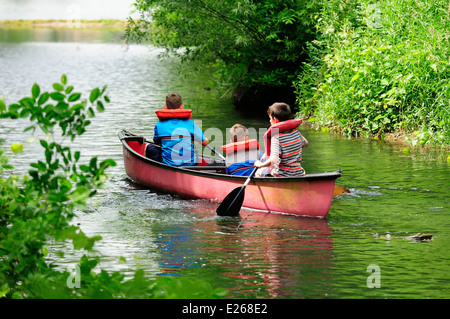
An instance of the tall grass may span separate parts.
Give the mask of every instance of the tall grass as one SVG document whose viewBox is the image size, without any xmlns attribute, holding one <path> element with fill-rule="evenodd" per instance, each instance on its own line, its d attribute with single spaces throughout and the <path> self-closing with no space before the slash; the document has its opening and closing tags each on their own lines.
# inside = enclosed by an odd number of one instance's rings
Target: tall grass
<svg viewBox="0 0 450 319">
<path fill-rule="evenodd" d="M 402 131 L 409 133 L 414 132 L 417 138 L 414 142 L 426 143 L 449 144 L 450 98 L 450 4 L 448 0 L 423 1 L 419 0 L 382 0 L 376 3 L 368 0 L 349 0 L 345 2 L 333 0 L 316 18 L 317 22 L 318 38 L 309 44 L 310 61 L 306 63 L 302 74 L 296 83 L 296 87 L 301 115 L 312 116 L 321 126 L 337 126 L 348 134 L 381 135 L 387 132 Z"/>
</svg>

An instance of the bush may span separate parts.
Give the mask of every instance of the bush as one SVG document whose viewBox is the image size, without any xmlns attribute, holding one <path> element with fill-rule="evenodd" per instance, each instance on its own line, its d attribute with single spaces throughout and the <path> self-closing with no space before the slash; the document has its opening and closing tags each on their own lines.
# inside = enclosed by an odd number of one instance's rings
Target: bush
<svg viewBox="0 0 450 319">
<path fill-rule="evenodd" d="M 328 126 L 338 125 L 347 134 L 381 135 L 386 132 L 401 131 L 411 132 L 415 131 L 422 144 L 429 142 L 449 144 L 450 58 L 450 13 L 448 1 L 381 1 L 375 4 L 367 0 L 345 2 L 335 1 L 317 17 L 318 38 L 309 44 L 310 59 L 296 83 L 297 93 L 302 115 L 313 116 L 321 125 Z"/>
</svg>

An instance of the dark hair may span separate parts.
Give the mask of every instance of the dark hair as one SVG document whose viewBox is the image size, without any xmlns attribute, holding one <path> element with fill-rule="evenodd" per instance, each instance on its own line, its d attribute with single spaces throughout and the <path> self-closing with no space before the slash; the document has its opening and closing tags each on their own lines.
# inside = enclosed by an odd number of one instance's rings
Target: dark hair
<svg viewBox="0 0 450 319">
<path fill-rule="evenodd" d="M 268 109 L 267 113 L 274 118 L 278 119 L 280 121 L 285 121 L 290 119 L 291 117 L 291 110 L 289 105 L 285 103 L 273 103 Z"/>
<path fill-rule="evenodd" d="M 168 109 L 179 109 L 182 104 L 182 98 L 180 95 L 180 94 L 173 92 L 175 93 L 170 93 L 170 94 L 166 96 L 166 105 Z"/>
</svg>

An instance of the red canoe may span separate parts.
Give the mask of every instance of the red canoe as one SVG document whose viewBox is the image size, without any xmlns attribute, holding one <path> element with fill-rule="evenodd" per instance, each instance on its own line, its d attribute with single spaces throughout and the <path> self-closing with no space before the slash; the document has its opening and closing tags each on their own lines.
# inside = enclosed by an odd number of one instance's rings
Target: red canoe
<svg viewBox="0 0 450 319">
<path fill-rule="evenodd" d="M 169 166 L 153 160 L 141 155 L 142 145 L 144 138 L 123 130 L 118 134 L 123 146 L 123 156 L 126 173 L 132 181 L 153 190 L 171 194 L 175 194 L 183 198 L 194 199 L 205 199 L 220 202 L 234 189 L 244 184 L 247 177 L 226 175 L 224 166 L 203 166 L 179 167 Z M 342 175 L 341 171 L 308 174 L 303 177 L 291 178 L 255 177 L 246 187 L 243 207 L 275 213 L 279 213 L 319 218 L 325 218 L 329 211 L 333 196 L 335 180 Z"/>
</svg>

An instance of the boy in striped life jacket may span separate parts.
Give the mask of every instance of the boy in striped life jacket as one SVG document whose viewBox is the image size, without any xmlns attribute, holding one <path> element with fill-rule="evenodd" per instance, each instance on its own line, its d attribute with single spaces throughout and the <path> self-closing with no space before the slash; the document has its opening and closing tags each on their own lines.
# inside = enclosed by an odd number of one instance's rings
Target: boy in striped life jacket
<svg viewBox="0 0 450 319">
<path fill-rule="evenodd" d="M 284 103 L 275 103 L 268 108 L 268 113 L 271 125 L 264 136 L 265 152 L 263 160 L 255 162 L 255 166 L 261 168 L 257 171 L 256 176 L 262 176 L 263 169 L 268 167 L 271 175 L 277 177 L 296 177 L 305 175 L 305 170 L 301 167 L 302 153 L 302 149 L 308 146 L 308 142 L 297 129 L 303 120 L 299 119 L 291 119 L 291 111 L 290 106 Z"/>
<path fill-rule="evenodd" d="M 229 175 L 249 176 L 253 170 L 255 161 L 262 158 L 262 154 L 259 149 L 259 142 L 255 139 L 249 139 L 248 133 L 248 129 L 244 126 L 240 124 L 236 124 L 229 130 L 230 136 L 230 143 L 222 146 L 221 149 L 226 153 L 226 170 Z"/>
</svg>

